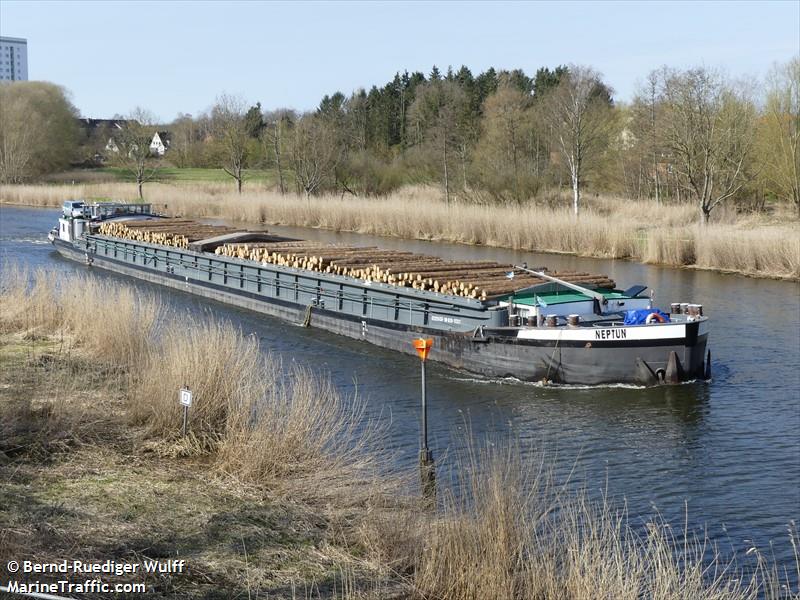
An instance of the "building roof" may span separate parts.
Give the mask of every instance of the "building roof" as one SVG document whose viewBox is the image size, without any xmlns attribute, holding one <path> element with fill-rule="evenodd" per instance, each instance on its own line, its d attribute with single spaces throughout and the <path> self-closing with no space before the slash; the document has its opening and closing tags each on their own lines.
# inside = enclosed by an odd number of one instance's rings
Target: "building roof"
<svg viewBox="0 0 800 600">
<path fill-rule="evenodd" d="M 94 129 L 102 127 L 121 129 L 128 121 L 124 119 L 103 119 L 81 118 L 78 120 L 80 126 L 86 129 Z"/>
</svg>

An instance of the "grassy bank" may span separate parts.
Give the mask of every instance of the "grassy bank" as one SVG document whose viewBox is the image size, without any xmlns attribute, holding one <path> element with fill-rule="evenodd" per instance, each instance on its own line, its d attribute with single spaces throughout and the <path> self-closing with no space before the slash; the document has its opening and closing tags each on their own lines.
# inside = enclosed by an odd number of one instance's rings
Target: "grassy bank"
<svg viewBox="0 0 800 600">
<path fill-rule="evenodd" d="M 87 277 L 67 278 L 54 287 L 51 278 L 39 272 L 28 287 L 29 273 L 4 270 L 0 309 L 0 584 L 5 585 L 11 575 L 3 568 L 9 560 L 55 561 L 65 559 L 140 561 L 144 559 L 187 559 L 190 571 L 182 575 L 111 579 L 147 583 L 145 598 L 357 598 L 377 591 L 389 598 L 400 584 L 351 547 L 358 534 L 351 523 L 355 511 L 364 512 L 372 496 L 391 493 L 393 481 L 375 482 L 376 457 L 362 450 L 374 434 L 361 417 L 358 401 L 345 402 L 326 381 L 300 369 L 283 369 L 279 362 L 261 354 L 254 341 L 222 323 L 190 321 L 168 313 L 153 298 L 137 296 L 131 288 L 101 284 Z M 185 383 L 195 391 L 187 438 L 182 436 L 177 391 Z M 99 315 L 98 327 L 87 327 L 86 315 Z"/>
<path fill-rule="evenodd" d="M 145 558 L 186 558 L 190 571 L 179 575 L 146 577 L 147 598 L 353 598 L 594 600 L 598 598 L 726 599 L 791 598 L 785 576 L 757 551 L 740 564 L 723 560 L 704 537 L 676 536 L 669 525 L 652 518 L 643 532 L 632 526 L 623 510 L 564 490 L 549 473 L 546 460 L 522 462 L 514 443 L 476 448 L 460 458 L 461 497 L 442 492 L 437 512 L 422 509 L 402 476 L 383 476 L 382 431 L 364 420 L 360 403 L 342 398 L 318 373 L 286 368 L 260 351 L 255 341 L 223 323 L 187 320 L 166 311 L 155 299 L 83 276 L 63 276 L 55 288 L 49 276 L 5 269 L 0 304 L 0 581 L 8 581 L 7 560 L 115 559 L 134 563 Z M 188 438 L 181 437 L 176 389 L 186 383 L 195 391 Z M 87 326 L 86 315 L 102 315 L 100 326 Z"/>
<path fill-rule="evenodd" d="M 135 183 L 135 177 L 129 170 L 119 167 L 103 167 L 90 169 L 76 169 L 53 174 L 46 177 L 44 182 L 50 184 L 63 184 L 76 185 L 122 182 Z M 182 168 L 162 166 L 154 169 L 148 181 L 152 183 L 205 183 L 232 184 L 232 179 L 222 168 Z M 274 182 L 274 174 L 271 170 L 257 169 L 246 169 L 245 174 L 246 181 L 251 183 L 268 184 Z"/>
<path fill-rule="evenodd" d="M 149 184 L 146 188 L 147 200 L 170 213 L 193 217 L 223 217 L 244 222 L 311 227 L 414 239 L 436 240 L 544 252 L 568 253 L 583 256 L 640 260 L 646 263 L 717 270 L 761 277 L 800 279 L 800 222 L 788 208 L 770 216 L 742 216 L 719 208 L 713 223 L 706 227 L 697 226 L 697 209 L 692 205 L 658 207 L 654 202 L 598 197 L 587 199 L 583 215 L 576 221 L 567 208 L 458 205 L 445 205 L 434 190 L 413 187 L 385 198 L 321 197 L 306 199 L 291 195 L 283 196 L 267 189 L 255 189 L 238 196 L 228 184 L 207 183 L 187 185 Z M 120 184 L 93 184 L 70 186 L 0 186 L 0 202 L 54 207 L 71 197 L 104 197 L 135 200 L 135 186 Z M 567 202 L 551 204 L 567 207 Z"/>
</svg>

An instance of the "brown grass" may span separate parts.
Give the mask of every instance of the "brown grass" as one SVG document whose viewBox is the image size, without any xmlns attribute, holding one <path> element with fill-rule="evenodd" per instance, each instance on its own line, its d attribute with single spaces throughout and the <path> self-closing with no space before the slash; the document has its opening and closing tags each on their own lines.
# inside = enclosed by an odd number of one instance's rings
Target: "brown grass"
<svg viewBox="0 0 800 600">
<path fill-rule="evenodd" d="M 438 190 L 421 186 L 406 188 L 384 198 L 363 198 L 326 196 L 307 199 L 292 195 L 283 196 L 254 184 L 241 196 L 233 192 L 230 185 L 218 183 L 190 184 L 152 184 L 146 186 L 147 200 L 171 214 L 211 218 L 220 217 L 242 222 L 311 227 L 413 239 L 436 240 L 544 252 L 568 253 L 583 256 L 633 259 L 651 263 L 729 271 L 753 276 L 800 279 L 800 224 L 795 213 L 783 206 L 772 216 L 744 217 L 725 207 L 718 208 L 711 226 L 698 228 L 698 209 L 687 204 L 659 207 L 653 202 L 599 196 L 587 197 L 581 219 L 574 219 L 565 200 L 562 208 L 534 205 L 520 207 L 453 203 L 449 207 L 440 200 Z M 66 199 L 80 197 L 103 197 L 124 200 L 136 200 L 135 186 L 121 183 L 0 186 L 0 202 L 40 206 L 58 206 Z"/>
<path fill-rule="evenodd" d="M 494 444 L 469 455 L 457 464 L 462 477 L 460 496 L 446 496 L 439 514 L 434 517 L 423 514 L 394 513 L 380 520 L 370 517 L 368 539 L 381 544 L 372 551 L 396 569 L 407 574 L 417 597 L 445 600 L 522 599 L 595 600 L 600 598 L 617 600 L 662 599 L 723 600 L 789 599 L 795 597 L 786 577 L 760 555 L 750 561 L 748 574 L 733 560 L 725 560 L 706 536 L 677 535 L 671 526 L 655 516 L 642 531 L 634 529 L 625 512 L 605 500 L 590 501 L 584 492 L 570 493 L 555 483 L 542 462 L 523 464 L 515 444 Z M 800 569 L 797 531 L 790 531 L 790 540 L 795 550 L 796 567 Z"/>
<path fill-rule="evenodd" d="M 366 469 L 372 461 L 364 459 L 363 447 L 375 433 L 375 428 L 364 420 L 364 404 L 357 397 L 346 401 L 327 380 L 295 365 L 284 374 L 280 361 L 261 352 L 257 340 L 220 321 L 183 318 L 167 313 L 154 297 L 142 294 L 131 286 L 123 286 L 82 275 L 63 276 L 55 285 L 51 274 L 41 269 L 33 272 L 11 266 L 3 275 L 0 291 L 0 330 L 22 331 L 35 336 L 64 332 L 94 360 L 126 376 L 127 414 L 133 423 L 145 426 L 150 437 L 169 443 L 160 450 L 182 453 L 215 452 L 222 470 L 250 480 L 304 473 L 352 471 L 356 467 Z M 181 439 L 182 408 L 177 401 L 179 389 L 186 384 L 193 392 L 188 439 Z"/>
<path fill-rule="evenodd" d="M 371 424 L 365 425 L 365 404 L 357 397 L 346 402 L 329 381 L 300 366 L 292 366 L 286 374 L 279 373 L 279 363 L 269 358 L 264 360 L 263 394 L 251 394 L 234 408 L 220 452 L 220 460 L 225 471 L 253 480 L 303 476 L 315 473 L 327 473 L 327 486 L 333 487 L 335 480 L 344 478 L 352 485 L 356 475 L 363 477 L 374 469 L 378 458 L 365 451 L 379 431 Z"/>
<path fill-rule="evenodd" d="M 4 346 L 0 411 L 0 462 L 19 459 L 19 446 L 60 437 L 59 447 L 42 448 L 50 454 L 93 440 L 99 456 L 89 460 L 81 449 L 68 469 L 47 484 L 80 515 L 121 515 L 118 532 L 132 548 L 140 526 L 155 536 L 151 520 L 169 531 L 169 539 L 197 540 L 201 529 L 203 543 L 222 537 L 228 546 L 248 537 L 253 564 L 239 555 L 220 580 L 243 588 L 274 589 L 275 554 L 310 554 L 298 547 L 297 538 L 313 540 L 313 554 L 338 572 L 342 588 L 318 590 L 310 581 L 320 564 L 291 580 L 305 582 L 293 592 L 275 593 L 269 597 L 365 597 L 353 569 L 371 573 L 376 598 L 594 600 L 598 598 L 724 600 L 789 599 L 796 593 L 769 558 L 754 550 L 749 571 L 721 557 L 705 536 L 680 535 L 656 517 L 641 531 L 629 523 L 625 512 L 607 501 L 592 501 L 555 483 L 544 458 L 523 461 L 517 445 L 498 443 L 468 453 L 456 466 L 461 478 L 458 495 L 444 492 L 437 513 L 425 510 L 390 479 L 377 485 L 371 474 L 381 459 L 369 445 L 370 427 L 363 424 L 363 404 L 342 399 L 328 381 L 300 368 L 287 369 L 259 351 L 257 342 L 223 323 L 176 320 L 153 300 L 83 276 L 65 275 L 57 288 L 48 292 L 46 274 L 10 269 L 0 292 L 0 328 L 15 340 L 13 351 Z M 124 316 L 110 330 L 136 339 L 120 345 L 105 334 L 91 334 L 81 318 L 113 297 L 116 313 L 142 316 L 145 327 Z M 18 553 L 35 532 L 22 516 L 9 527 L 0 513 L 0 557 L 15 543 Z M 195 392 L 190 440 L 181 439 L 177 389 L 187 383 Z M 258 498 L 277 488 L 292 504 L 285 506 L 242 505 L 237 498 Z M 163 508 L 164 498 L 190 521 L 191 536 Z M 258 553 L 258 549 L 278 526 L 285 537 L 273 551 Z M 219 549 L 202 554 L 206 570 L 220 576 Z M 126 412 L 98 410 L 98 404 L 113 391 Z M 28 484 L 17 482 L 5 501 L 22 511 L 17 493 L 31 494 Z M 8 401 L 6 384 L 28 390 L 21 405 Z M 797 531 L 790 530 L 800 580 Z M 95 516 L 85 523 L 94 537 L 111 534 L 94 530 Z M 105 437 L 97 432 L 116 418 L 120 419 Z M 45 462 L 40 478 L 51 477 L 54 468 Z M 31 386 L 19 380 L 19 373 L 30 373 Z M 60 402 L 51 385 L 67 391 Z M 292 515 L 292 526 L 275 523 Z M 394 581 L 390 596 L 383 581 Z"/>
<path fill-rule="evenodd" d="M 94 357 L 104 363 L 127 369 L 143 360 L 147 354 L 149 341 L 154 332 L 154 327 L 164 311 L 152 296 L 138 294 L 134 288 L 105 283 L 91 277 L 79 276 L 61 277 L 42 269 L 33 272 L 11 265 L 4 269 L 0 287 L 0 329 L 15 331 L 24 330 L 40 334 L 52 333 L 61 329 L 69 333 L 76 342 L 89 347 Z"/>
</svg>

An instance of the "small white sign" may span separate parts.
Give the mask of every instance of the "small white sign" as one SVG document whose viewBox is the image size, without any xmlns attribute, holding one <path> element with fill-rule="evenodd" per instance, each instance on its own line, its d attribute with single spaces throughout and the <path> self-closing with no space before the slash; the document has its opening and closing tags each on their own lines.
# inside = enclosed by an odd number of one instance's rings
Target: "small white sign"
<svg viewBox="0 0 800 600">
<path fill-rule="evenodd" d="M 192 404 L 192 394 L 191 390 L 185 388 L 180 390 L 180 404 L 189 408 Z"/>
</svg>

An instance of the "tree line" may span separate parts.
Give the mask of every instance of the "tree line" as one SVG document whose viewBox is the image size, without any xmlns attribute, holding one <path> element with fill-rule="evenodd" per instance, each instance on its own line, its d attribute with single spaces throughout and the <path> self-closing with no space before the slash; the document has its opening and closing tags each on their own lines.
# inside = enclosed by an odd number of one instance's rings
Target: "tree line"
<svg viewBox="0 0 800 600">
<path fill-rule="evenodd" d="M 384 85 L 346 95 L 338 91 L 324 96 L 315 110 L 303 113 L 290 109 L 264 110 L 259 102 L 252 106 L 236 96 L 221 95 L 208 111 L 195 117 L 184 113 L 164 128 L 171 132 L 171 146 L 165 159 L 178 167 L 222 167 L 242 192 L 249 169 L 267 168 L 275 170 L 277 190 L 309 196 L 324 193 L 370 196 L 386 194 L 406 184 L 435 183 L 445 201 L 521 204 L 543 198 L 551 190 L 569 188 L 573 213 L 580 213 L 585 189 L 665 202 L 695 202 L 702 222 L 724 201 L 757 209 L 770 200 L 790 202 L 800 209 L 800 58 L 796 57 L 784 64 L 775 66 L 760 89 L 708 68 L 654 70 L 647 76 L 630 103 L 616 102 L 613 90 L 593 68 L 577 65 L 541 68 L 534 73 L 490 69 L 475 76 L 466 66 L 457 70 L 399 73 Z M 0 133 L 0 177 L 7 182 L 40 174 L 47 161 L 25 173 L 17 152 L 22 141 L 4 115 Z M 117 159 L 129 163 L 140 187 L 152 172 L 152 156 L 132 157 L 131 145 Z M 16 107 L 24 93 L 11 91 L 15 86 L 48 84 L 14 84 L 0 87 L 0 94 L 18 97 L 9 106 Z M 143 111 L 137 111 L 130 123 L 150 122 Z"/>
</svg>

